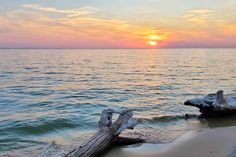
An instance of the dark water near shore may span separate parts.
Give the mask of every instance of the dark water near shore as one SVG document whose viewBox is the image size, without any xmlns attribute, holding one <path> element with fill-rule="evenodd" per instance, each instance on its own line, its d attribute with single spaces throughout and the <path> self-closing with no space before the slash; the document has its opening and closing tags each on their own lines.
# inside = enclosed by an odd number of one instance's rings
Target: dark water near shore
<svg viewBox="0 0 236 157">
<path fill-rule="evenodd" d="M 54 141 L 57 143 L 54 150 L 63 148 L 66 149 L 71 145 L 84 140 L 90 136 L 96 128 L 100 113 L 103 109 L 110 108 L 120 109 L 125 108 L 133 109 L 135 116 L 144 119 L 143 123 L 133 131 L 125 133 L 131 136 L 146 137 L 150 142 L 157 143 L 162 143 L 170 141 L 187 131 L 199 129 L 209 126 L 207 121 L 195 119 L 198 113 L 197 109 L 184 106 L 183 102 L 188 99 L 217 91 L 219 89 L 224 89 L 226 93 L 236 92 L 236 49 L 173 49 L 151 50 L 64 50 L 44 49 L 40 50 L 10 49 L 8 50 L 0 50 L 0 154 L 8 154 L 12 156 L 27 156 L 48 156 L 54 153 L 45 151 L 45 145 Z M 186 113 L 190 113 L 192 118 L 188 120 L 183 119 Z M 13 150 L 18 150 L 15 155 Z M 35 150 L 33 155 L 31 150 Z"/>
</svg>

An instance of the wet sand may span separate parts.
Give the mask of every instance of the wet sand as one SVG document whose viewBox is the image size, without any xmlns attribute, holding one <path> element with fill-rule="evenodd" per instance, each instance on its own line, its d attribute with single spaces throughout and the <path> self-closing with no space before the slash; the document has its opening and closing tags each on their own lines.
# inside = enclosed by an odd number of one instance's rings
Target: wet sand
<svg viewBox="0 0 236 157">
<path fill-rule="evenodd" d="M 236 127 L 224 127 L 220 128 L 212 129 L 204 131 L 197 131 L 191 132 L 181 137 L 174 142 L 170 144 L 144 144 L 138 147 L 122 148 L 117 148 L 106 155 L 105 157 L 116 157 L 120 156 L 125 157 L 133 157 L 131 156 L 140 157 L 196 157 L 202 156 L 213 157 L 229 157 L 235 155 L 236 145 Z"/>
</svg>

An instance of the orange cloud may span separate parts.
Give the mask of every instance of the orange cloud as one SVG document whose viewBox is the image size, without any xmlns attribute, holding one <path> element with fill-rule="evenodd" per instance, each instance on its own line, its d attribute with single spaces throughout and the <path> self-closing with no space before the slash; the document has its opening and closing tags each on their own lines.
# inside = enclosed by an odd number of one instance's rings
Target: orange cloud
<svg viewBox="0 0 236 157">
<path fill-rule="evenodd" d="M 90 8 L 82 8 L 75 10 L 66 10 L 48 7 L 44 7 L 37 5 L 27 4 L 29 5 L 23 5 L 24 10 L 13 11 L 8 13 L 5 17 L 0 17 L 1 21 L 3 21 L 3 25 L 11 29 L 13 31 L 10 33 L 5 31 L 5 35 L 8 40 L 13 36 L 21 36 L 23 40 L 29 40 L 25 37 L 30 37 L 35 39 L 30 41 L 37 42 L 37 37 L 40 43 L 43 38 L 59 41 L 67 41 L 67 44 L 70 45 L 74 42 L 74 46 L 79 45 L 99 45 L 99 43 L 101 47 L 117 46 L 118 47 L 147 47 L 146 41 L 146 37 L 152 35 L 159 35 L 161 40 L 167 38 L 168 34 L 169 33 L 164 30 L 146 26 L 133 24 L 125 20 L 108 17 L 101 16 L 98 10 Z M 51 16 L 50 13 L 61 14 L 55 18 Z"/>
<path fill-rule="evenodd" d="M 24 47 L 46 47 L 99 48 L 145 48 L 150 47 L 150 42 L 158 44 L 154 47 L 172 47 L 177 46 L 185 47 L 194 46 L 194 42 L 197 45 L 207 45 L 207 41 L 212 45 L 217 42 L 218 46 L 220 42 L 232 46 L 236 36 L 235 23 L 219 17 L 216 11 L 205 9 L 190 10 L 180 17 L 168 20 L 169 23 L 175 27 L 168 27 L 164 25 L 161 27 L 153 24 L 148 26 L 144 23 L 136 23 L 126 20 L 107 16 L 102 12 L 96 8 L 86 7 L 75 9 L 61 9 L 49 7 L 45 7 L 34 4 L 24 4 L 20 10 L 10 11 L 5 14 L 0 16 L 0 46 L 3 45 L 12 45 Z M 203 43 L 199 41 L 204 41 Z"/>
</svg>

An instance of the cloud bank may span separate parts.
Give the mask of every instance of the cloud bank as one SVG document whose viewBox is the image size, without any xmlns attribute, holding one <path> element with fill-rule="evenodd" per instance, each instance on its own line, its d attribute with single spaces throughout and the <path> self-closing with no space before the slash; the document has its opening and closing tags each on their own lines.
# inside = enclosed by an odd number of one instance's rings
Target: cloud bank
<svg viewBox="0 0 236 157">
<path fill-rule="evenodd" d="M 158 44 L 155 47 L 235 47 L 236 39 L 236 26 L 235 22 L 229 22 L 223 18 L 215 18 L 220 17 L 216 11 L 204 8 L 202 9 L 193 9 L 186 11 L 178 17 L 173 17 L 173 19 L 169 19 L 169 23 L 173 21 L 172 25 L 176 25 L 176 27 L 171 27 L 163 25 L 153 24 L 147 24 L 118 17 L 112 16 L 103 11 L 93 7 L 82 7 L 74 9 L 62 9 L 54 7 L 47 7 L 37 4 L 24 4 L 19 9 L 8 11 L 3 14 L 0 14 L 0 47 L 25 48 L 149 48 L 151 40 L 156 40 Z"/>
</svg>

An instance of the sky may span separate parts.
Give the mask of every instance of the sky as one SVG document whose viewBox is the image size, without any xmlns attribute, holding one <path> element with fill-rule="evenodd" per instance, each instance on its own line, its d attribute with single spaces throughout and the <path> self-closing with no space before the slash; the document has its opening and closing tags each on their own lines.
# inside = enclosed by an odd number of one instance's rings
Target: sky
<svg viewBox="0 0 236 157">
<path fill-rule="evenodd" d="M 0 6 L 0 48 L 236 48 L 236 0 L 59 0 L 0 0 L 2 2 Z"/>
</svg>

